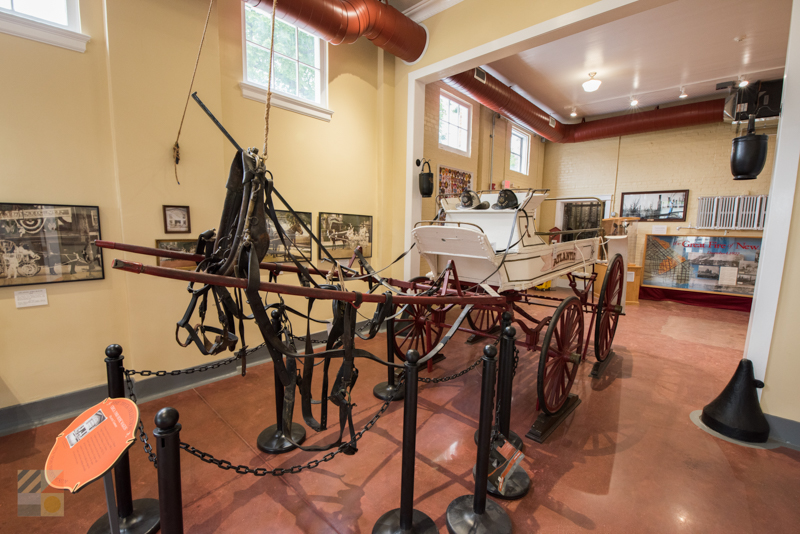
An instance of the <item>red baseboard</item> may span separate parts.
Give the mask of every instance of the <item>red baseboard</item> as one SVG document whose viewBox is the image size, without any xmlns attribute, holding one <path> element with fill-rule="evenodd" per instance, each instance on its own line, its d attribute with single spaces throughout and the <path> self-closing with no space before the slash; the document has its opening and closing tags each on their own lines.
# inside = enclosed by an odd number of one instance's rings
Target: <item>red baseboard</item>
<svg viewBox="0 0 800 534">
<path fill-rule="evenodd" d="M 750 312 L 753 298 L 749 297 L 743 297 L 728 295 L 721 295 L 691 291 L 686 291 L 648 287 L 640 287 L 639 299 L 648 300 L 665 300 L 682 303 L 688 305 L 740 311 Z"/>
</svg>

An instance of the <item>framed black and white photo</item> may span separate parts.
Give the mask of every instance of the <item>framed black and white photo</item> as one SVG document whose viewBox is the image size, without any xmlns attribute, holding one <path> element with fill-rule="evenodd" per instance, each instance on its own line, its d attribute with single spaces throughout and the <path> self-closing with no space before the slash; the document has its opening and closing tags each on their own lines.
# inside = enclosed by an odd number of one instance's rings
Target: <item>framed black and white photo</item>
<svg viewBox="0 0 800 534">
<path fill-rule="evenodd" d="M 172 233 L 191 233 L 191 228 L 189 206 L 171 206 L 163 205 L 164 228 L 164 232 L 169 234 Z"/>
<path fill-rule="evenodd" d="M 621 217 L 639 217 L 641 221 L 669 221 L 680 222 L 686 220 L 686 209 L 689 190 L 674 190 L 670 191 L 638 192 L 622 193 L 621 200 Z"/>
<path fill-rule="evenodd" d="M 175 239 L 171 240 L 156 240 L 156 248 L 163 250 L 182 252 L 192 254 L 196 253 L 197 244 L 197 240 L 193 239 Z M 177 259 L 166 257 L 156 257 L 157 266 L 185 270 L 194 270 L 198 264 L 192 260 Z"/>
<path fill-rule="evenodd" d="M 319 216 L 319 237 L 323 245 L 335 259 L 348 259 L 352 257 L 354 249 L 358 246 L 362 247 L 363 257 L 372 257 L 372 216 L 334 213 L 327 213 L 321 212 Z M 319 256 L 320 260 L 326 257 L 320 250 Z"/>
<path fill-rule="evenodd" d="M 297 218 L 290 211 L 276 210 L 276 216 L 280 225 L 288 239 L 287 244 L 289 248 L 288 253 L 271 219 L 267 219 L 270 242 L 269 248 L 263 262 L 292 262 L 289 253 L 299 261 L 311 261 L 312 248 L 310 234 L 305 231 L 300 221 L 308 228 L 312 230 L 312 214 L 308 212 L 296 212 Z"/>
<path fill-rule="evenodd" d="M 0 203 L 0 287 L 104 279 L 104 271 L 101 252 L 93 242 L 101 238 L 100 231 L 99 208 L 95 206 L 72 206 L 68 205 Z"/>
</svg>

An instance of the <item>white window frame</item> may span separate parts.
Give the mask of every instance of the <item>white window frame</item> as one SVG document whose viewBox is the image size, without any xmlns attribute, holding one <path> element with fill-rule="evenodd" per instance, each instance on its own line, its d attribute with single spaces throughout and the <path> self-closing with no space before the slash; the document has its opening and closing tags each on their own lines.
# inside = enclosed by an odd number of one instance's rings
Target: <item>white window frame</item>
<svg viewBox="0 0 800 534">
<path fill-rule="evenodd" d="M 512 124 L 511 126 L 509 138 L 509 170 L 520 174 L 529 175 L 530 165 L 531 142 L 532 138 L 531 134 Z M 522 159 L 519 172 L 511 168 L 511 156 L 513 153 L 511 150 L 511 140 L 515 134 L 516 135 L 524 140 L 524 153 L 520 155 Z"/>
<path fill-rule="evenodd" d="M 441 88 L 437 105 L 437 140 L 439 139 L 441 124 L 441 117 L 439 111 L 439 107 L 442 96 L 450 100 L 467 108 L 468 112 L 469 112 L 467 134 L 467 150 L 463 151 L 455 147 L 439 142 L 438 143 L 439 148 L 445 150 L 464 156 L 470 157 L 471 153 L 472 139 L 473 108 L 471 104 L 449 92 Z"/>
<path fill-rule="evenodd" d="M 35 41 L 83 53 L 90 38 L 81 32 L 79 0 L 65 0 L 67 11 L 68 25 L 63 25 L 14 11 L 4 8 L 0 8 L 0 32 Z"/>
<path fill-rule="evenodd" d="M 271 100 L 272 106 L 329 122 L 334 112 L 328 108 L 328 42 L 318 38 L 320 45 L 320 103 L 316 103 L 285 93 L 273 88 Z M 242 82 L 239 83 L 243 97 L 262 103 L 266 103 L 267 87 L 247 80 L 247 50 L 246 37 L 245 2 L 240 2 L 241 8 L 242 57 L 243 63 Z M 271 11 L 267 14 L 271 16 Z"/>
</svg>

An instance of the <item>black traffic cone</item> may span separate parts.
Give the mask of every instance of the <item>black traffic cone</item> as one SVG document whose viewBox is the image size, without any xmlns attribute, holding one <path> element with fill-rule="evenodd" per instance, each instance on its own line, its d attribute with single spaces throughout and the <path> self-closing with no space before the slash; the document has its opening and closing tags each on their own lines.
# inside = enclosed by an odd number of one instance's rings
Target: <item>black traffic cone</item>
<svg viewBox="0 0 800 534">
<path fill-rule="evenodd" d="M 710 428 L 727 437 L 743 441 L 755 443 L 763 443 L 768 440 L 770 429 L 769 425 L 761 409 L 756 390 L 764 387 L 764 383 L 754 378 L 753 363 L 747 359 L 742 359 L 739 363 L 735 374 L 718 397 L 702 409 L 701 421 Z"/>
</svg>

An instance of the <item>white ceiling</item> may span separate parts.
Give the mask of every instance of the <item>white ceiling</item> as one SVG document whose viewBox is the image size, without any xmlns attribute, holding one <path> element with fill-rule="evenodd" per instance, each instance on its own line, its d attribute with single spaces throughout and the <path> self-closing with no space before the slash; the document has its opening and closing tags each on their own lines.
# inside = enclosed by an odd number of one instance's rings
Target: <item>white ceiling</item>
<svg viewBox="0 0 800 534">
<path fill-rule="evenodd" d="M 568 123 L 580 121 L 582 117 L 603 115 L 629 111 L 631 97 L 638 99 L 640 108 L 678 101 L 681 87 L 685 87 L 689 101 L 714 95 L 726 96 L 728 91 L 715 91 L 716 83 L 733 80 L 742 74 L 752 81 L 782 78 L 785 60 L 792 0 L 678 0 L 672 3 L 558 40 L 492 63 L 488 70 L 561 121 Z M 593 93 L 584 92 L 580 84 L 588 79 L 588 72 L 596 72 L 603 85 Z M 577 120 L 568 117 L 574 105 L 578 114 Z"/>
<path fill-rule="evenodd" d="M 394 7 L 401 12 L 402 12 L 411 7 L 419 3 L 424 0 L 389 0 L 388 3 Z"/>
</svg>

